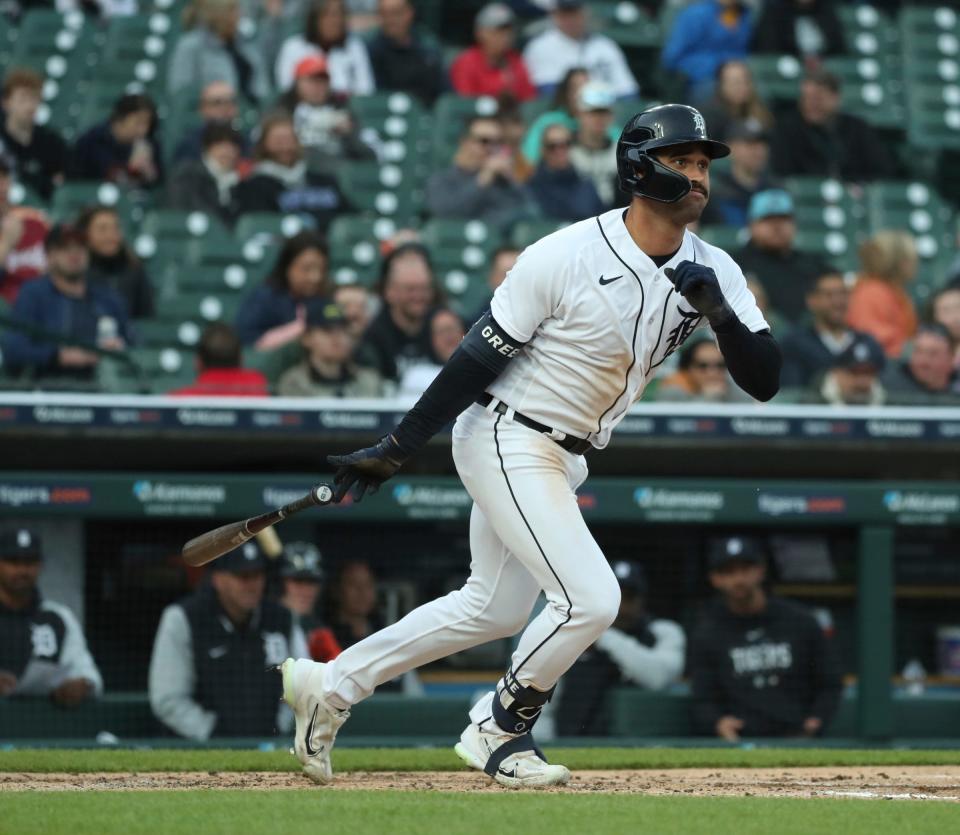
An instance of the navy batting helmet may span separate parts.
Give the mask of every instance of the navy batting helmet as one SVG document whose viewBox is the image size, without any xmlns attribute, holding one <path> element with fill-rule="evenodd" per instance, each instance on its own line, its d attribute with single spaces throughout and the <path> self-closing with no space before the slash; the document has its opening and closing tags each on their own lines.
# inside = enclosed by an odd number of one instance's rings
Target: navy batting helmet
<svg viewBox="0 0 960 835">
<path fill-rule="evenodd" d="M 650 153 L 655 150 L 696 142 L 711 159 L 727 156 L 731 152 L 727 144 L 708 138 L 703 116 L 693 107 L 677 104 L 668 104 L 650 108 L 632 117 L 625 126 L 618 141 L 616 153 L 620 189 L 630 194 L 668 203 L 679 201 L 690 191 L 691 185 L 687 177 L 656 160 Z"/>
</svg>

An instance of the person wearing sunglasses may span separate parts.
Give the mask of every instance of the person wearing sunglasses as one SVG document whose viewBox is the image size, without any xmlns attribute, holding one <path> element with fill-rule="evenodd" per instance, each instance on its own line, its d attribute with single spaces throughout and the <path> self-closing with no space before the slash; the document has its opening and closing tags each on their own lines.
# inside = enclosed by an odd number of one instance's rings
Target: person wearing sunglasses
<svg viewBox="0 0 960 835">
<path fill-rule="evenodd" d="M 571 160 L 571 150 L 573 143 L 573 132 L 565 125 L 553 124 L 544 131 L 541 144 L 542 157 L 535 173 L 528 183 L 528 189 L 544 216 L 563 221 L 577 221 L 603 213 L 606 208 L 598 195 L 592 180 L 578 172 Z"/>
<path fill-rule="evenodd" d="M 704 337 L 690 342 L 681 350 L 678 361 L 677 371 L 664 379 L 656 391 L 656 399 L 660 401 L 677 402 L 748 402 L 752 399 L 731 382 L 723 355 L 713 338 Z"/>
<path fill-rule="evenodd" d="M 426 203 L 429 213 L 434 216 L 477 219 L 498 227 L 531 213 L 526 193 L 515 177 L 513 156 L 504 142 L 502 126 L 495 116 L 477 116 L 467 121 L 450 168 L 434 173 L 427 182 Z"/>
</svg>

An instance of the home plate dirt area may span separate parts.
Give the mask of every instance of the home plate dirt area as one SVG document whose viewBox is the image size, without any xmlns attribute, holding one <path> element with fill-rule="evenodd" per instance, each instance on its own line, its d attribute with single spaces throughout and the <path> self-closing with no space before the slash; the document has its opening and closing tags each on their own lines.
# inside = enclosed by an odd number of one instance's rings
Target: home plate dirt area
<svg viewBox="0 0 960 835">
<path fill-rule="evenodd" d="M 960 766 L 914 766 L 856 767 L 778 768 L 710 768 L 655 770 L 577 771 L 568 786 L 525 790 L 542 792 L 709 796 L 888 799 L 905 799 L 960 803 Z M 314 787 L 305 777 L 295 773 L 212 771 L 208 772 L 100 773 L 0 773 L 0 791 L 39 791 L 233 789 L 305 789 Z M 330 787 L 315 787 L 317 791 L 382 790 L 468 792 L 511 792 L 478 773 L 458 772 L 358 772 L 338 774 Z"/>
</svg>

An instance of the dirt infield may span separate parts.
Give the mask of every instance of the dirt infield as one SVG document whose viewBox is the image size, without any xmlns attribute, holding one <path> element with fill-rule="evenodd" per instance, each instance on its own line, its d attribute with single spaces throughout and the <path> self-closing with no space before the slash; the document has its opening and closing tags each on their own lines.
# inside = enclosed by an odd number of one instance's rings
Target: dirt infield
<svg viewBox="0 0 960 835">
<path fill-rule="evenodd" d="M 882 768 L 854 767 L 768 769 L 692 769 L 576 772 L 567 787 L 535 790 L 581 793 L 601 792 L 655 795 L 766 797 L 902 799 L 960 802 L 960 767 L 930 766 L 903 766 Z M 0 773 L 0 791 L 102 791 L 212 789 L 305 789 L 313 785 L 301 774 L 268 772 L 227 772 L 135 773 Z M 465 772 L 354 772 L 338 775 L 331 787 L 317 790 L 380 790 L 474 792 L 507 791 L 481 774 Z"/>
</svg>

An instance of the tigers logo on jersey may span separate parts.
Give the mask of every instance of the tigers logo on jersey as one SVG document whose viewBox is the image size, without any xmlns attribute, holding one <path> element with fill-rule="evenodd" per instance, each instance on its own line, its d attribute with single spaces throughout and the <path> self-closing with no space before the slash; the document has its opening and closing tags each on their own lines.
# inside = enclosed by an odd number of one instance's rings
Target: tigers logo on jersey
<svg viewBox="0 0 960 835">
<path fill-rule="evenodd" d="M 282 663 L 289 654 L 288 647 L 288 642 L 286 636 L 278 632 L 265 632 L 263 635 L 263 645 L 265 660 L 267 665 L 278 665 Z"/>
<path fill-rule="evenodd" d="M 57 635 L 55 629 L 49 624 L 41 623 L 39 624 L 31 624 L 31 631 L 32 653 L 35 658 L 53 659 L 57 657 L 59 651 Z"/>
</svg>

